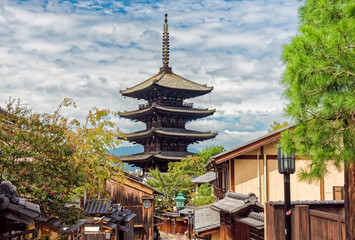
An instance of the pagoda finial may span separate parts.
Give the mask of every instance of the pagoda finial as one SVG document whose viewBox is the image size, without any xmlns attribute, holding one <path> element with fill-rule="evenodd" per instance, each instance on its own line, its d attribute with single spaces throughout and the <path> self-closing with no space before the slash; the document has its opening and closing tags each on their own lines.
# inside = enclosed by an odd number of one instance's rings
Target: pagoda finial
<svg viewBox="0 0 355 240">
<path fill-rule="evenodd" d="M 167 18 L 168 14 L 166 12 L 165 14 L 165 19 L 163 36 L 162 43 L 162 54 L 163 66 L 164 67 L 160 68 L 160 72 L 172 73 L 172 71 L 170 67 L 169 66 L 169 41 L 168 24 L 167 25 L 168 20 Z"/>
</svg>

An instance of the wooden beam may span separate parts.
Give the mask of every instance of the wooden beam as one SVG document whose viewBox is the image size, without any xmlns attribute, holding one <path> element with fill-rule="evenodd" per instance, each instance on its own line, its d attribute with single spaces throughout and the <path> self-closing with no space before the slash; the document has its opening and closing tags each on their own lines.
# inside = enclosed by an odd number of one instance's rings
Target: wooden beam
<svg viewBox="0 0 355 240">
<path fill-rule="evenodd" d="M 232 159 L 231 162 L 231 189 L 234 193 L 235 191 L 235 174 L 234 159 Z"/>
</svg>

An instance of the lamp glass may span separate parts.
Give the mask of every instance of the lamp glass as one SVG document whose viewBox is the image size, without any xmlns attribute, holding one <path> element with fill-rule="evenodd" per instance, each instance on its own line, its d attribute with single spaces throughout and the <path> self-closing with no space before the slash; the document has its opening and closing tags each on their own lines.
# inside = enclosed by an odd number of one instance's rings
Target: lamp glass
<svg viewBox="0 0 355 240">
<path fill-rule="evenodd" d="M 278 169 L 279 173 L 286 173 L 291 174 L 295 172 L 295 154 L 286 154 L 282 151 L 282 147 L 279 145 L 278 146 Z"/>
</svg>

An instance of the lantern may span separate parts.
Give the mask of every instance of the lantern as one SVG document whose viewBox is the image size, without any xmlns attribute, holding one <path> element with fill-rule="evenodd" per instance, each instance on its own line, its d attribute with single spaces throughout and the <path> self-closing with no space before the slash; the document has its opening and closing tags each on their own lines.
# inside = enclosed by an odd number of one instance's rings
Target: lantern
<svg viewBox="0 0 355 240">
<path fill-rule="evenodd" d="M 175 199 L 177 208 L 181 210 L 184 208 L 186 198 L 185 198 L 181 192 L 181 190 L 178 195 Z"/>
<path fill-rule="evenodd" d="M 285 154 L 282 150 L 282 148 L 279 144 L 278 146 L 278 169 L 279 173 L 284 174 L 284 173 L 293 174 L 295 171 L 295 154 Z"/>
<path fill-rule="evenodd" d="M 278 169 L 279 173 L 284 175 L 284 201 L 285 223 L 285 239 L 287 240 L 291 240 L 291 233 L 292 229 L 291 222 L 291 214 L 290 181 L 290 174 L 293 174 L 295 171 L 295 155 L 293 154 L 284 154 L 280 145 L 278 145 Z"/>
</svg>

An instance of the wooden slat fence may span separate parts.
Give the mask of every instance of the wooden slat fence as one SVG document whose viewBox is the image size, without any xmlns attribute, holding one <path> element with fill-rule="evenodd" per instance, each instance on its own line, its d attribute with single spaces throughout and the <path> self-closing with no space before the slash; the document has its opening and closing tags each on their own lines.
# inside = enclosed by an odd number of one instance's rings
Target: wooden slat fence
<svg viewBox="0 0 355 240">
<path fill-rule="evenodd" d="M 336 212 L 342 212 L 338 209 L 328 209 L 329 212 L 325 212 L 324 209 L 318 210 L 310 209 L 310 205 L 297 205 L 292 208 L 292 240 L 345 240 L 345 217 L 343 213 L 333 213 Z M 268 203 L 266 205 L 267 223 L 268 225 L 266 234 L 267 234 L 269 240 L 273 240 L 284 239 L 284 213 L 283 206 L 273 206 Z"/>
<path fill-rule="evenodd" d="M 315 240 L 326 240 L 345 239 L 345 216 L 341 216 L 341 215 L 323 212 L 315 210 L 309 210 L 310 222 L 310 235 L 311 235 L 310 239 Z"/>
</svg>

